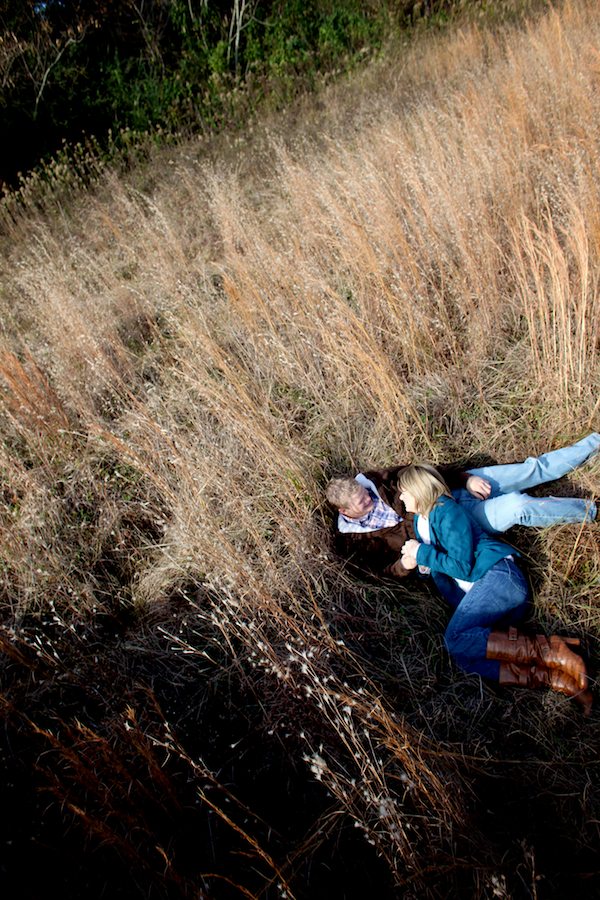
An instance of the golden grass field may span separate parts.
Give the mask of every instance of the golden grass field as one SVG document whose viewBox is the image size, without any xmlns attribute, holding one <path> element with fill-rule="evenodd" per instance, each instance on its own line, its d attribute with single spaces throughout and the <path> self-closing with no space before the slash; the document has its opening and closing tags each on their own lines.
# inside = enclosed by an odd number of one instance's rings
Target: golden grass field
<svg viewBox="0 0 600 900">
<path fill-rule="evenodd" d="M 390 48 L 377 61 L 285 112 L 259 118 L 242 134 L 167 147 L 127 174 L 105 173 L 95 188 L 57 199 L 3 206 L 0 305 L 0 464 L 2 476 L 0 560 L 5 728 L 31 738 L 43 805 L 62 810 L 71 830 L 128 862 L 130 898 L 147 878 L 157 897 L 319 897 L 306 862 L 330 846 L 333 875 L 357 835 L 381 897 L 593 897 L 598 889 L 599 713 L 584 723 L 577 708 L 559 694 L 501 692 L 454 669 L 442 650 L 445 609 L 433 595 L 411 587 L 360 583 L 335 556 L 323 489 L 330 475 L 411 460 L 509 462 L 575 441 L 600 423 L 600 17 L 594 0 L 572 0 L 502 29 L 469 23 Z M 322 790 L 321 810 L 298 836 L 271 840 L 262 814 L 184 732 L 161 701 L 161 672 L 185 693 L 194 680 L 199 697 L 252 697 L 252 724 L 240 747 L 275 746 L 310 792 Z M 592 677 L 597 669 L 600 629 L 598 525 L 508 533 L 524 554 L 535 597 L 532 622 L 585 637 Z M 166 760 L 185 769 L 200 802 L 250 855 L 251 875 L 226 857 L 186 869 L 142 809 L 142 792 L 177 795 Z M 107 673 L 104 653 L 122 680 L 98 682 L 104 713 L 88 714 L 42 693 L 41 681 L 90 686 L 91 672 Z M 597 498 L 600 465 L 596 460 L 552 489 Z M 148 657 L 133 694 L 120 694 L 129 656 Z M 98 638 L 97 621 L 119 624 Z M 359 896 L 343 886 L 331 898 Z"/>
</svg>

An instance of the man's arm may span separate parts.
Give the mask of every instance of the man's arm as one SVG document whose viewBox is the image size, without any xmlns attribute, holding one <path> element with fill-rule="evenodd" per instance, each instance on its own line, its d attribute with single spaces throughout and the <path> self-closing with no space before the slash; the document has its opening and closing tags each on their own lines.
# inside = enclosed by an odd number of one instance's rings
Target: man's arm
<svg viewBox="0 0 600 900">
<path fill-rule="evenodd" d="M 358 569 L 362 573 L 399 578 L 403 578 L 410 574 L 410 570 L 403 565 L 400 554 L 401 548 L 409 534 L 402 528 L 400 533 L 386 529 L 381 532 L 343 534 L 336 532 L 336 549 L 339 555 L 348 560 L 351 567 Z"/>
<path fill-rule="evenodd" d="M 398 578 L 404 578 L 410 574 L 416 567 L 416 560 L 414 566 L 410 564 L 410 568 L 406 568 L 405 561 L 402 557 L 398 557 L 395 562 L 384 569 L 383 574 Z"/>
<path fill-rule="evenodd" d="M 467 490 L 470 494 L 478 499 L 487 500 L 491 493 L 491 485 L 486 479 L 475 475 L 470 475 L 468 471 L 453 465 L 446 465 L 436 467 L 451 490 L 462 488 Z M 389 502 L 393 504 L 396 509 L 400 506 L 396 497 L 398 477 L 406 467 L 406 464 L 382 469 L 368 471 L 363 474 L 373 482 L 379 490 L 383 489 L 388 494 Z"/>
<path fill-rule="evenodd" d="M 442 465 L 436 467 L 448 485 L 451 490 L 461 488 L 467 488 L 467 483 L 470 477 L 468 471 L 453 465 Z"/>
</svg>

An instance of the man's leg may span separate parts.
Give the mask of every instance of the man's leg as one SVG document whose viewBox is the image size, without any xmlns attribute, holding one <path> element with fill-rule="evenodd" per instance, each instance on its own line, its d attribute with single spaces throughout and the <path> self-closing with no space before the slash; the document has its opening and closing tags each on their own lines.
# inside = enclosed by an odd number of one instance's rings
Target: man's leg
<svg viewBox="0 0 600 900">
<path fill-rule="evenodd" d="M 591 522 L 596 518 L 597 510 L 595 502 L 582 499 L 563 497 L 536 497 L 516 491 L 482 501 L 472 497 L 465 489 L 452 492 L 458 502 L 487 533 L 501 533 L 516 525 L 543 527 L 559 524 Z"/>
<path fill-rule="evenodd" d="M 497 465 L 468 470 L 470 474 L 478 475 L 489 481 L 492 486 L 492 496 L 517 491 L 522 491 L 562 477 L 572 471 L 600 450 L 600 434 L 592 433 L 585 438 L 570 446 L 546 453 L 538 457 L 530 457 L 521 463 Z"/>
<path fill-rule="evenodd" d="M 489 532 L 502 532 L 517 524 L 544 527 L 555 524 L 594 521 L 597 511 L 595 503 L 583 499 L 560 497 L 533 497 L 521 492 L 531 487 L 560 478 L 597 453 L 600 447 L 600 434 L 593 433 L 584 439 L 571 446 L 547 453 L 539 457 L 530 457 L 522 463 L 483 467 L 469 470 L 471 474 L 479 475 L 489 481 L 492 486 L 492 496 L 484 502 L 473 498 L 464 488 L 453 492 L 456 499 L 467 510 L 483 529 Z"/>
</svg>

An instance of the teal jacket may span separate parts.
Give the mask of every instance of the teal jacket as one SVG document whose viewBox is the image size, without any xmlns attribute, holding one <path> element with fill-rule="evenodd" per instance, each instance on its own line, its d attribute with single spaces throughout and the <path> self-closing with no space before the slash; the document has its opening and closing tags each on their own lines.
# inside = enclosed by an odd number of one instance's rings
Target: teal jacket
<svg viewBox="0 0 600 900">
<path fill-rule="evenodd" d="M 418 564 L 429 567 L 433 576 L 437 573 L 472 582 L 481 578 L 495 564 L 509 555 L 519 555 L 512 547 L 483 531 L 477 523 L 451 497 L 441 496 L 429 515 L 430 536 L 431 544 L 420 543 L 416 556 Z M 418 532 L 418 517 L 415 517 L 415 532 Z"/>
</svg>

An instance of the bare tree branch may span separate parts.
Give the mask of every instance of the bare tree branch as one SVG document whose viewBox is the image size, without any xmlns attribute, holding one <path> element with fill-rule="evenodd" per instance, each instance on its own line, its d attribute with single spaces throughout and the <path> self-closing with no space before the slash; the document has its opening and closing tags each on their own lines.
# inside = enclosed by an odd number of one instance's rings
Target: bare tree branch
<svg viewBox="0 0 600 900">
<path fill-rule="evenodd" d="M 35 119 L 37 115 L 39 104 L 51 71 L 58 63 L 66 50 L 70 45 L 78 43 L 83 39 L 84 33 L 77 39 L 69 37 L 66 42 L 58 51 L 54 59 L 46 68 L 43 74 L 38 92 L 37 92 L 34 109 L 33 118 Z"/>
</svg>

